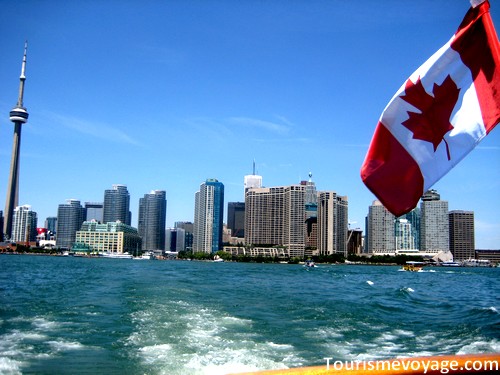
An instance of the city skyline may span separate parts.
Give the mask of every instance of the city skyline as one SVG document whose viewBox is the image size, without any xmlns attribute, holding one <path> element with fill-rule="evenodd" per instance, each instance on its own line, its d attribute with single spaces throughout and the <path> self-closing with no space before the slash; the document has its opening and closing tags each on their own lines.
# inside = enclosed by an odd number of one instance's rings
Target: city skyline
<svg viewBox="0 0 500 375">
<path fill-rule="evenodd" d="M 370 1 L 336 2 L 305 2 L 233 3 L 226 1 L 153 3 L 146 5 L 137 1 L 65 4 L 49 0 L 43 4 L 31 0 L 3 4 L 0 16 L 0 43 L 3 49 L 0 64 L 0 172 L 0 198 L 6 195 L 13 127 L 7 116 L 16 101 L 24 40 L 29 40 L 29 65 L 23 102 L 30 112 L 30 121 L 24 125 L 20 167 L 19 205 L 30 204 L 42 223 L 46 217 L 57 216 L 57 206 L 70 199 L 101 202 L 103 190 L 114 184 L 127 184 L 131 197 L 132 225 L 137 226 L 139 198 L 152 189 L 165 190 L 168 202 L 167 225 L 193 220 L 194 198 L 199 182 L 214 177 L 225 184 L 225 202 L 243 201 L 243 176 L 252 173 L 252 160 L 256 160 L 256 173 L 263 177 L 263 187 L 290 185 L 307 179 L 310 171 L 319 191 L 334 191 L 349 198 L 349 221 L 364 230 L 364 219 L 375 197 L 363 186 L 358 173 L 382 109 L 410 74 L 453 35 L 469 6 L 469 1 L 420 2 L 413 5 L 390 1 L 382 6 Z M 475 211 L 476 248 L 500 248 L 500 133 L 494 129 L 470 155 L 433 187 L 449 204 L 449 210 Z M 11 14 L 22 10 L 27 22 L 20 29 Z M 500 24 L 500 8 L 493 2 L 491 12 L 496 27 Z"/>
</svg>

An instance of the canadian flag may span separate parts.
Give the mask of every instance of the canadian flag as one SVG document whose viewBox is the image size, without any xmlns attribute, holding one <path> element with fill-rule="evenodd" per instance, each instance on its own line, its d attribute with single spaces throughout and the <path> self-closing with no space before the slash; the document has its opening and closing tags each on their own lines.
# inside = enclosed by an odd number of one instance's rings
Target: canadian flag
<svg viewBox="0 0 500 375">
<path fill-rule="evenodd" d="M 398 217 L 414 208 L 423 194 L 428 189 L 460 161 L 491 131 L 500 120 L 500 46 L 489 11 L 489 3 L 485 1 L 469 10 L 457 31 L 448 42 L 411 75 L 394 96 L 381 115 L 361 170 L 361 179 L 389 211 Z"/>
</svg>

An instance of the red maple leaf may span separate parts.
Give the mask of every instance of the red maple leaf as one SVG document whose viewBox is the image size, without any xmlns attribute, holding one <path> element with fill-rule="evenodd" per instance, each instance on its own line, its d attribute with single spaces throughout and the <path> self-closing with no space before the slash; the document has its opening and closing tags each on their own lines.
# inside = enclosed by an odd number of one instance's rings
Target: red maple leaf
<svg viewBox="0 0 500 375">
<path fill-rule="evenodd" d="M 419 77 L 415 84 L 409 79 L 406 83 L 405 88 L 405 94 L 400 96 L 401 98 L 421 111 L 421 113 L 417 113 L 408 111 L 409 119 L 401 123 L 413 133 L 413 139 L 418 139 L 432 143 L 435 152 L 441 141 L 445 141 L 448 160 L 451 160 L 448 144 L 444 138 L 445 134 L 454 128 L 450 121 L 451 114 L 457 102 L 460 90 L 452 79 L 449 74 L 440 86 L 434 82 L 433 91 L 434 96 L 428 94 L 425 90 Z"/>
</svg>

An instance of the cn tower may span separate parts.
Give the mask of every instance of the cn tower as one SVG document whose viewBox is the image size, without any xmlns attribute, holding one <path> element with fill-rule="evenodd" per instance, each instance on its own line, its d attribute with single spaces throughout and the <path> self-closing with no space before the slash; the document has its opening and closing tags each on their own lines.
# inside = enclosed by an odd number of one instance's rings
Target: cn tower
<svg viewBox="0 0 500 375">
<path fill-rule="evenodd" d="M 7 189 L 7 193 L 5 210 L 4 231 L 4 236 L 11 238 L 13 212 L 18 204 L 19 178 L 19 158 L 21 139 L 21 130 L 22 124 L 26 123 L 29 115 L 27 111 L 23 106 L 24 87 L 26 78 L 25 74 L 27 53 L 27 42 L 25 43 L 20 80 L 17 105 L 10 111 L 10 119 L 14 124 L 14 132 L 12 154 L 9 179 Z"/>
</svg>

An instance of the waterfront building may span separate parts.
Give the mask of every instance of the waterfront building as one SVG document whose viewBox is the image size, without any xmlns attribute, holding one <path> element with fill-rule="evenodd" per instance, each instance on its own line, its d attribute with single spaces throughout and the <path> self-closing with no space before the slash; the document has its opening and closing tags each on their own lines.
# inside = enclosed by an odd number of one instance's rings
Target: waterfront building
<svg viewBox="0 0 500 375">
<path fill-rule="evenodd" d="M 349 229 L 348 232 L 348 236 L 347 251 L 348 255 L 350 254 L 361 255 L 363 252 L 363 233 L 361 229 L 359 228 L 355 228 L 357 229 Z"/>
<path fill-rule="evenodd" d="M 165 237 L 166 241 L 165 250 L 167 252 L 178 252 L 186 250 L 185 239 L 186 241 L 186 231 L 181 228 L 167 228 Z"/>
<path fill-rule="evenodd" d="M 315 184 L 312 179 L 312 172 L 309 172 L 309 180 L 307 181 L 301 181 L 301 185 L 305 185 L 305 204 L 307 205 L 314 206 L 318 204 L 318 197 L 316 188 Z"/>
<path fill-rule="evenodd" d="M 305 232 L 305 254 L 303 254 L 307 257 L 311 257 L 312 255 L 316 255 L 318 247 L 318 224 L 317 211 L 316 215 L 308 217 L 308 207 L 306 204 L 306 209 Z"/>
<path fill-rule="evenodd" d="M 94 220 L 100 223 L 103 223 L 103 216 L 104 206 L 103 202 L 85 202 L 86 216 L 86 221 L 90 221 Z"/>
<path fill-rule="evenodd" d="M 375 200 L 369 208 L 369 210 L 366 222 L 366 235 L 365 233 L 366 252 L 373 254 L 395 254 L 395 242 L 394 221 L 396 217 L 385 208 L 380 201 Z"/>
<path fill-rule="evenodd" d="M 58 209 L 56 235 L 56 245 L 61 248 L 71 248 L 75 241 L 76 237 L 76 232 L 80 229 L 82 224 L 85 220 L 86 216 L 85 208 L 81 206 L 80 201 L 75 199 L 69 199 L 66 204 L 59 204 Z"/>
<path fill-rule="evenodd" d="M 15 208 L 13 216 L 12 225 L 12 230 L 10 238 L 13 242 L 28 243 L 36 241 L 37 233 L 37 213 L 33 211 L 30 205 L 23 205 Z"/>
<path fill-rule="evenodd" d="M 103 223 L 119 221 L 128 225 L 131 225 L 131 213 L 129 209 L 130 205 L 130 195 L 127 189 L 127 185 L 118 184 L 114 184 L 111 189 L 105 191 L 104 196 L 103 219 Z"/>
<path fill-rule="evenodd" d="M 142 250 L 165 250 L 166 211 L 167 207 L 166 192 L 162 190 L 152 190 L 149 194 L 145 194 L 144 197 L 139 199 L 138 223 L 138 230 L 139 234 L 142 238 Z"/>
<path fill-rule="evenodd" d="M 460 261 L 475 258 L 475 246 L 474 213 L 473 211 L 454 210 L 449 212 L 449 230 L 450 250 L 455 261 Z"/>
<path fill-rule="evenodd" d="M 80 249 L 85 249 L 90 252 L 105 253 L 127 253 L 138 255 L 142 242 L 137 229 L 118 221 L 105 223 L 101 224 L 96 221 L 84 221 L 80 230 L 76 232 L 75 241 L 75 248 Z"/>
<path fill-rule="evenodd" d="M 228 205 L 227 222 L 227 226 L 231 231 L 231 237 L 244 238 L 245 216 L 245 202 L 229 202 Z"/>
<path fill-rule="evenodd" d="M 14 108 L 10 111 L 10 121 L 14 123 L 14 131 L 12 152 L 9 178 L 7 188 L 7 193 L 5 209 L 5 214 L 3 232 L 5 236 L 10 236 L 12 231 L 12 222 L 14 210 L 18 205 L 19 197 L 19 160 L 21 140 L 21 132 L 22 124 L 27 122 L 29 115 L 23 104 L 24 87 L 26 78 L 25 74 L 27 57 L 27 41 L 25 45 L 20 78 L 20 83 L 17 103 Z"/>
<path fill-rule="evenodd" d="M 415 208 L 406 214 L 401 217 L 401 218 L 405 218 L 410 224 L 414 242 L 415 249 L 420 249 L 420 210 L 417 206 Z"/>
<path fill-rule="evenodd" d="M 57 229 L 57 217 L 47 217 L 45 221 L 45 229 L 46 227 L 49 233 L 55 234 Z"/>
<path fill-rule="evenodd" d="M 422 252 L 431 253 L 445 252 L 449 251 L 449 227 L 448 206 L 448 202 L 441 200 L 439 195 L 436 190 L 428 190 L 422 197 L 420 207 L 421 214 L 420 229 L 420 249 Z"/>
<path fill-rule="evenodd" d="M 312 173 L 310 172 L 308 181 L 301 181 L 301 185 L 305 186 L 305 252 L 305 256 L 309 257 L 316 254 L 318 246 L 318 195 L 315 184 L 312 180 Z"/>
<path fill-rule="evenodd" d="M 400 218 L 396 218 L 395 223 L 395 247 L 396 253 L 400 252 L 417 251 L 419 250 L 416 246 L 415 235 L 412 225 L 407 219 Z"/>
<path fill-rule="evenodd" d="M 347 257 L 348 225 L 348 198 L 345 196 L 339 196 L 333 191 L 318 192 L 318 250 L 321 255 L 325 255 L 340 254 Z"/>
<path fill-rule="evenodd" d="M 245 199 L 245 243 L 252 246 L 269 245 L 267 246 L 284 245 L 284 204 L 285 186 L 262 188 L 252 188 L 247 191 Z"/>
<path fill-rule="evenodd" d="M 191 222 L 175 222 L 174 224 L 174 228 L 176 228 L 183 229 L 185 234 L 184 242 L 185 250 L 188 251 L 192 251 L 193 246 L 193 242 L 194 224 Z"/>
<path fill-rule="evenodd" d="M 253 257 L 253 258 L 258 257 L 278 258 L 283 259 L 290 259 L 290 253 L 288 249 L 284 247 L 280 246 L 273 247 L 245 246 L 225 246 L 224 251 L 230 254 L 234 257 L 242 256 Z"/>
<path fill-rule="evenodd" d="M 216 179 L 208 179 L 200 185 L 200 190 L 195 195 L 195 212 L 193 244 L 193 252 L 199 252 L 214 253 L 222 248 L 223 238 L 223 218 L 224 196 L 224 185 Z"/>
<path fill-rule="evenodd" d="M 475 251 L 475 258 L 479 260 L 487 260 L 494 264 L 498 267 L 500 267 L 500 250 L 493 250 L 479 249 Z"/>
<path fill-rule="evenodd" d="M 277 246 L 285 247 L 291 257 L 304 257 L 305 245 L 305 186 L 301 185 L 292 185 L 267 188 L 254 188 L 247 191 L 245 199 L 245 243 L 250 247 Z"/>
</svg>

